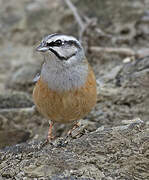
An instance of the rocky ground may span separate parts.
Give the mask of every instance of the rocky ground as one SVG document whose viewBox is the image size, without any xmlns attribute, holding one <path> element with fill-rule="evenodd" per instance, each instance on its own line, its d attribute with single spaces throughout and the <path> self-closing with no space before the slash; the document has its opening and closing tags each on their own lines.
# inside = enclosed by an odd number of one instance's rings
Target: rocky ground
<svg viewBox="0 0 149 180">
<path fill-rule="evenodd" d="M 132 1 L 126 0 L 122 2 L 118 0 L 95 1 L 94 3 L 88 0 L 72 0 L 84 22 L 89 22 L 82 36 L 83 43 L 86 50 L 87 57 L 95 72 L 98 86 L 98 101 L 96 106 L 89 115 L 80 121 L 81 125 L 79 135 L 76 129 L 72 138 L 65 142 L 63 138 L 70 127 L 57 124 L 55 127 L 55 134 L 58 138 L 51 144 L 42 146 L 48 130 L 48 120 L 44 119 L 39 113 L 33 110 L 32 91 L 34 86 L 33 79 L 40 70 L 42 62 L 42 56 L 35 52 L 35 48 L 38 44 L 43 36 L 56 32 L 71 34 L 79 38 L 79 27 L 74 17 L 72 12 L 63 1 L 59 0 L 52 1 L 48 0 L 38 0 L 34 1 L 26 0 L 21 1 L 17 0 L 10 1 L 6 0 L 0 0 L 0 41 L 0 128 L 0 179 L 93 179 L 131 179 L 149 179 L 149 155 L 148 148 L 149 129 L 148 125 L 149 113 L 149 43 L 149 4 L 148 0 L 136 0 Z M 108 50 L 104 48 L 115 48 Z"/>
</svg>

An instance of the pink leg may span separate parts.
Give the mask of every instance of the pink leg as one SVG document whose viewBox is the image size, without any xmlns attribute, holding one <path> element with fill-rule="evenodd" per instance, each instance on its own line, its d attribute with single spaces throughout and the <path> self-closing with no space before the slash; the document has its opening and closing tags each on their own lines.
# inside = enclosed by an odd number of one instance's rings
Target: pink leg
<svg viewBox="0 0 149 180">
<path fill-rule="evenodd" d="M 80 126 L 79 122 L 77 122 L 73 127 L 73 128 L 68 131 L 67 136 L 70 136 L 71 135 L 73 130 L 74 130 Z"/>
<path fill-rule="evenodd" d="M 54 138 L 52 134 L 52 128 L 54 123 L 52 122 L 51 121 L 48 133 L 48 140 L 50 141 Z"/>
</svg>

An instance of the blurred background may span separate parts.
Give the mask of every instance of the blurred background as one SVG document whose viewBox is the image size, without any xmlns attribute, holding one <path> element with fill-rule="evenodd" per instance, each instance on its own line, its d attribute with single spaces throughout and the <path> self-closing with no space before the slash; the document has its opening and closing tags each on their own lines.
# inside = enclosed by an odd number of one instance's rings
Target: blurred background
<svg viewBox="0 0 149 180">
<path fill-rule="evenodd" d="M 44 119 L 38 112 L 34 113 L 29 109 L 33 106 L 32 93 L 34 85 L 33 80 L 37 73 L 40 73 L 41 65 L 43 60 L 41 55 L 34 50 L 44 36 L 53 33 L 60 33 L 73 35 L 81 41 L 85 49 L 87 58 L 92 66 L 96 75 L 98 86 L 98 101 L 94 110 L 82 121 L 83 125 L 87 132 L 93 131 L 100 127 L 109 127 L 122 125 L 124 120 L 139 118 L 147 122 L 149 115 L 148 107 L 149 105 L 149 94 L 148 90 L 149 74 L 149 65 L 148 61 L 149 49 L 149 0 L 127 0 L 123 1 L 115 0 L 70 0 L 14 0 L 0 0 L 0 148 L 18 143 L 46 137 L 48 129 L 48 120 Z M 64 125 L 56 125 L 56 137 L 64 135 L 67 129 Z M 25 111 L 21 110 L 25 107 Z"/>
</svg>

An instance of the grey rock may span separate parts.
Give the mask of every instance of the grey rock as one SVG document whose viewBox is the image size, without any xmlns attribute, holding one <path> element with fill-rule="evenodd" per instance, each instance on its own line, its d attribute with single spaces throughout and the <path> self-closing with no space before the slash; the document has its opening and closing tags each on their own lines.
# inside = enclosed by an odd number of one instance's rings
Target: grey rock
<svg viewBox="0 0 149 180">
<path fill-rule="evenodd" d="M 25 130 L 18 130 L 20 129 L 12 130 L 9 129 L 5 130 L 1 130 L 0 133 L 0 148 L 4 148 L 4 147 L 13 145 L 24 142 L 28 140 L 30 136 L 30 132 L 29 132 Z"/>
<path fill-rule="evenodd" d="M 8 177 L 12 178 L 14 177 L 27 178 L 59 178 L 63 179 L 68 178 L 96 179 L 148 179 L 148 150 L 149 146 L 148 135 L 149 126 L 141 121 L 135 123 L 134 121 L 130 123 L 123 128 L 106 128 L 103 130 L 93 132 L 74 140 L 70 140 L 65 146 L 58 146 L 50 144 L 43 146 L 44 140 L 40 141 L 33 141 L 29 143 L 20 144 L 0 150 L 0 170 L 2 178 Z"/>
<path fill-rule="evenodd" d="M 33 106 L 33 102 L 28 94 L 26 93 L 14 91 L 15 92 L 9 92 L 4 94 L 0 94 L 0 109 L 9 108 L 18 108 L 29 107 Z"/>
<path fill-rule="evenodd" d="M 41 69 L 40 65 L 34 64 L 27 63 L 29 64 L 24 64 L 19 68 L 15 71 L 14 72 L 11 76 L 9 76 L 7 81 L 6 83 L 6 87 L 14 90 L 18 90 L 32 92 L 33 90 L 33 85 L 36 83 L 33 81 L 37 73 L 40 72 L 40 67 Z"/>
</svg>

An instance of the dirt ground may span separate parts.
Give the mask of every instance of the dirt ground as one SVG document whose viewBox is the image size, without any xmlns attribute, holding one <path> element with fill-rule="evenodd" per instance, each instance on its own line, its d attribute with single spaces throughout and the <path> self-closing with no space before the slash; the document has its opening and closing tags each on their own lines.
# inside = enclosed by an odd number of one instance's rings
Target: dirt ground
<svg viewBox="0 0 149 180">
<path fill-rule="evenodd" d="M 149 116 L 149 27 L 149 0 L 127 0 L 123 1 L 115 0 L 98 1 L 82 0 L 74 0 L 72 1 L 77 8 L 79 14 L 86 26 L 82 36 L 82 43 L 85 48 L 88 61 L 92 66 L 96 75 L 98 91 L 98 100 L 96 106 L 89 115 L 80 121 L 83 128 L 82 133 L 89 134 L 89 138 L 96 140 L 90 133 L 95 133 L 97 129 L 111 128 L 123 126 L 124 122 L 128 122 L 134 119 L 139 119 L 144 123 L 148 124 Z M 32 93 L 34 85 L 33 79 L 40 71 L 43 60 L 42 56 L 34 50 L 44 36 L 55 32 L 73 35 L 79 39 L 80 28 L 70 8 L 66 5 L 64 1 L 58 0 L 53 1 L 51 0 L 15 0 L 11 1 L 7 0 L 0 0 L 0 95 L 0 148 L 24 142 L 31 142 L 45 138 L 47 134 L 49 124 L 47 119 L 43 118 L 38 112 L 34 112 L 27 110 L 33 106 Z M 96 179 L 102 174 L 103 169 L 96 166 L 94 169 L 95 174 L 87 175 L 87 169 L 92 170 L 92 166 L 83 166 L 86 177 L 82 175 L 73 177 Z M 70 127 L 69 125 L 55 124 L 55 137 L 63 137 Z M 128 176 L 122 179 L 147 179 L 149 176 L 145 174 L 139 177 Z M 2 177 L 8 179 L 15 176 L 10 173 L 3 173 Z M 104 174 L 103 179 L 107 177 L 114 179 L 117 175 L 109 176 L 106 168 L 107 174 Z M 58 173 L 53 170 L 51 176 L 49 174 L 45 177 L 54 177 L 53 174 L 58 176 Z M 45 176 L 41 173 L 32 175 L 36 178 Z M 27 177 L 33 178 L 31 176 L 19 175 L 18 178 Z M 147 138 L 147 131 L 143 129 L 146 134 L 145 138 Z M 4 160 L 1 159 L 0 164 Z M 133 133 L 132 137 L 136 136 Z M 84 141 L 80 140 L 81 144 Z"/>
</svg>

